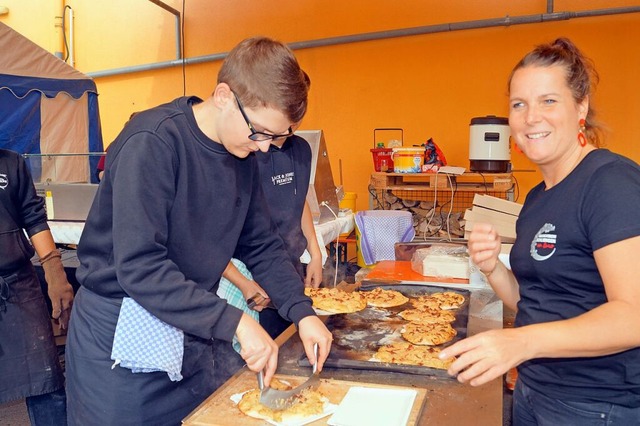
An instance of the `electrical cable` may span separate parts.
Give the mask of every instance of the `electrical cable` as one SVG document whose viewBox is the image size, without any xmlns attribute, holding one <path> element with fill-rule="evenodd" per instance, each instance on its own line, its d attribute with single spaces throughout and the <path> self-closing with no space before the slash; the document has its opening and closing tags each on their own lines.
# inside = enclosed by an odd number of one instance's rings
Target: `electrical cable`
<svg viewBox="0 0 640 426">
<path fill-rule="evenodd" d="M 447 174 L 448 181 L 451 188 L 451 196 L 449 212 L 448 212 L 446 221 L 447 227 L 447 231 L 448 241 L 451 241 L 450 226 L 449 222 L 453 209 L 454 198 L 454 194 L 455 194 L 453 185 L 450 174 Z"/>
<path fill-rule="evenodd" d="M 423 240 L 426 241 L 427 239 L 427 234 L 428 228 L 432 221 L 436 211 L 437 207 L 437 185 L 438 173 L 435 174 L 434 185 L 434 198 L 432 212 L 431 216 L 428 221 L 424 228 L 423 233 Z M 429 237 L 433 236 L 433 234 L 430 234 Z"/>
<path fill-rule="evenodd" d="M 66 10 L 67 8 L 71 10 L 73 10 L 69 5 L 65 5 L 63 9 L 62 16 L 62 28 L 63 40 L 65 48 L 66 53 L 66 57 L 64 58 L 64 62 L 66 63 L 69 57 L 69 48 L 66 36 L 66 26 L 65 22 Z"/>
<path fill-rule="evenodd" d="M 514 184 L 511 189 L 515 188 L 515 193 L 514 202 L 517 202 L 519 198 L 520 193 L 519 188 L 519 184 L 517 179 L 515 175 L 512 175 L 513 178 L 515 183 Z"/>
<path fill-rule="evenodd" d="M 335 241 L 335 255 L 336 259 L 333 288 L 334 286 L 334 289 L 337 285 L 338 263 L 339 265 L 339 233 Z M 319 204 L 327 208 L 331 212 L 337 221 L 338 217 L 331 207 L 325 202 L 327 201 L 323 201 Z"/>
<path fill-rule="evenodd" d="M 482 172 L 478 172 L 478 173 L 482 178 L 485 191 L 485 194 L 489 195 L 488 194 L 488 188 L 486 180 L 484 174 Z"/>
<path fill-rule="evenodd" d="M 372 185 L 369 185 L 368 187 L 368 191 L 369 193 L 376 202 L 379 210 L 385 210 L 384 206 L 380 200 L 375 189 Z"/>
<path fill-rule="evenodd" d="M 440 226 L 432 232 L 429 233 L 428 237 L 432 238 L 445 228 L 444 219 L 446 222 L 447 238 L 442 239 L 445 241 L 451 241 L 452 239 L 450 231 L 450 226 L 449 222 L 453 212 L 453 207 L 455 198 L 455 194 L 457 191 L 457 181 L 451 179 L 451 175 L 446 174 L 451 190 L 451 199 L 438 207 L 437 204 L 437 173 L 434 182 L 436 189 L 434 192 L 434 202 L 433 213 L 423 232 L 423 241 L 427 240 L 427 230 L 437 210 L 440 218 Z M 449 210 L 445 218 L 443 215 L 443 210 L 449 203 Z"/>
</svg>

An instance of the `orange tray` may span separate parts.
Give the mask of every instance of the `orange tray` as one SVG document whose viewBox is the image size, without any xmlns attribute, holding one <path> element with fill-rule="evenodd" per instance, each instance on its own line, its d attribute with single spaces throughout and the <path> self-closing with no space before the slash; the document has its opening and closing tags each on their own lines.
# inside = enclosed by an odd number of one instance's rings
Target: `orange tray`
<svg viewBox="0 0 640 426">
<path fill-rule="evenodd" d="M 450 278 L 440 277 L 424 276 L 414 271 L 411 267 L 411 261 L 390 261 L 380 261 L 373 267 L 372 271 L 367 274 L 365 281 L 394 282 L 394 281 L 407 282 L 418 282 L 431 283 L 435 282 L 442 283 L 469 284 L 469 279 Z"/>
</svg>

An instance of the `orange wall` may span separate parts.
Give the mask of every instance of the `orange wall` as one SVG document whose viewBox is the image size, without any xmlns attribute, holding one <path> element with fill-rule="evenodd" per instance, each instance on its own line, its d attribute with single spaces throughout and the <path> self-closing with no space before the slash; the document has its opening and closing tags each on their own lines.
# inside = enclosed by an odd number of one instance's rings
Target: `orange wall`
<svg viewBox="0 0 640 426">
<path fill-rule="evenodd" d="M 468 166 L 469 121 L 473 116 L 507 115 L 506 80 L 515 62 L 535 45 L 563 35 L 572 38 L 594 61 L 602 79 L 592 103 L 609 129 L 607 147 L 640 162 L 640 148 L 633 137 L 640 134 L 640 103 L 634 94 L 640 94 L 640 13 L 430 34 L 299 50 L 295 53 L 312 80 L 309 111 L 301 128 L 324 129 L 336 183 L 341 159 L 344 189 L 358 193 L 358 209 L 368 208 L 367 184 L 372 167 L 373 128 L 403 127 L 405 145 L 420 144 L 431 136 L 442 149 L 451 165 Z M 185 49 L 187 58 L 229 51 L 240 39 L 259 34 L 293 42 L 454 22 L 545 13 L 547 2 L 543 0 L 520 2 L 492 0 L 408 0 L 400 2 L 387 0 L 320 1 L 274 0 L 267 2 L 247 0 L 190 0 L 186 2 Z M 118 0 L 103 2 L 66 0 L 75 11 L 75 46 L 76 66 L 80 71 L 89 72 L 175 59 L 174 17 L 148 1 Z M 131 113 L 172 99 L 183 94 L 181 67 L 97 79 L 104 138 L 107 145 L 116 135 Z M 54 18 L 57 8 L 35 8 L 40 0 L 3 0 L 12 12 L 1 19 L 49 50 L 56 45 Z M 220 63 L 216 62 L 186 66 L 186 93 L 205 97 L 211 92 Z M 554 2 L 555 12 L 639 6 L 638 1 L 566 0 Z M 538 173 L 517 173 L 522 201 L 525 193 L 541 179 Z M 527 160 L 513 153 L 514 169 L 533 169 Z M 181 10 L 181 0 L 164 0 L 168 4 Z M 41 23 L 47 30 L 33 31 L 33 23 Z"/>
</svg>

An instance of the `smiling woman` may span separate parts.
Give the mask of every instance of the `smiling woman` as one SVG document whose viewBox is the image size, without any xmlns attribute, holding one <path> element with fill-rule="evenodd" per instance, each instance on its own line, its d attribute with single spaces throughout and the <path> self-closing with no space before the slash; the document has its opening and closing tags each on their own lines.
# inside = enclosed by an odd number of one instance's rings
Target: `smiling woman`
<svg viewBox="0 0 640 426">
<path fill-rule="evenodd" d="M 629 159 L 597 147 L 599 140 L 590 109 L 594 73 L 590 63 L 570 40 L 558 39 L 552 43 L 539 46 L 516 65 L 510 80 L 510 124 L 512 136 L 525 155 L 539 167 L 544 180 L 529 192 L 518 219 L 516 241 L 511 252 L 512 273 L 498 259 L 501 239 L 491 225 L 475 224 L 469 239 L 469 252 L 472 259 L 487 276 L 492 287 L 508 307 L 517 311 L 515 328 L 481 333 L 456 343 L 443 351 L 442 358 L 458 357 L 449 369 L 462 382 L 481 385 L 517 366 L 519 375 L 514 394 L 514 424 L 582 425 L 593 419 L 613 425 L 636 424 L 640 416 L 640 338 L 636 332 L 640 326 L 640 266 L 635 258 L 640 246 L 640 167 Z"/>
<path fill-rule="evenodd" d="M 592 81 L 597 81 L 597 75 L 590 62 L 579 53 L 568 40 L 560 39 L 552 46 L 541 47 L 521 60 L 512 73 L 509 81 L 510 93 L 510 113 L 509 120 L 514 141 L 530 160 L 539 165 L 548 189 L 565 178 L 587 154 L 599 145 L 599 137 L 597 128 L 593 121 L 594 112 L 589 105 Z"/>
</svg>

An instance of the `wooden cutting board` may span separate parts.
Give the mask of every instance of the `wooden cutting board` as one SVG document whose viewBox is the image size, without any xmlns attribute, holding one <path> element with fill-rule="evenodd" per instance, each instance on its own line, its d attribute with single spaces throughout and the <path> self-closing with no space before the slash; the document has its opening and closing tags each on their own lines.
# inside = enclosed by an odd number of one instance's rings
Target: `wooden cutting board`
<svg viewBox="0 0 640 426">
<path fill-rule="evenodd" d="M 396 281 L 406 282 L 431 283 L 438 282 L 442 283 L 461 284 L 469 284 L 469 279 L 449 278 L 424 276 L 413 270 L 411 266 L 411 261 L 379 261 L 367 275 L 365 279 L 367 281 L 391 282 Z"/>
<path fill-rule="evenodd" d="M 183 420 L 183 424 L 190 426 L 229 426 L 233 425 L 246 426 L 267 425 L 266 421 L 252 418 L 242 414 L 230 398 L 234 394 L 241 393 L 257 387 L 256 373 L 244 369 L 240 374 L 235 376 L 214 393 L 188 416 Z M 404 387 L 377 384 L 327 379 L 321 379 L 320 391 L 334 404 L 340 404 L 350 387 L 355 386 L 388 389 L 408 389 Z M 417 391 L 417 395 L 412 408 L 407 425 L 411 426 L 415 425 L 420 417 L 426 398 L 426 389 L 420 388 L 409 388 Z M 305 381 L 307 377 L 284 375 L 276 375 L 277 379 L 286 380 L 295 386 Z M 326 425 L 330 415 L 309 424 L 315 426 Z"/>
</svg>

